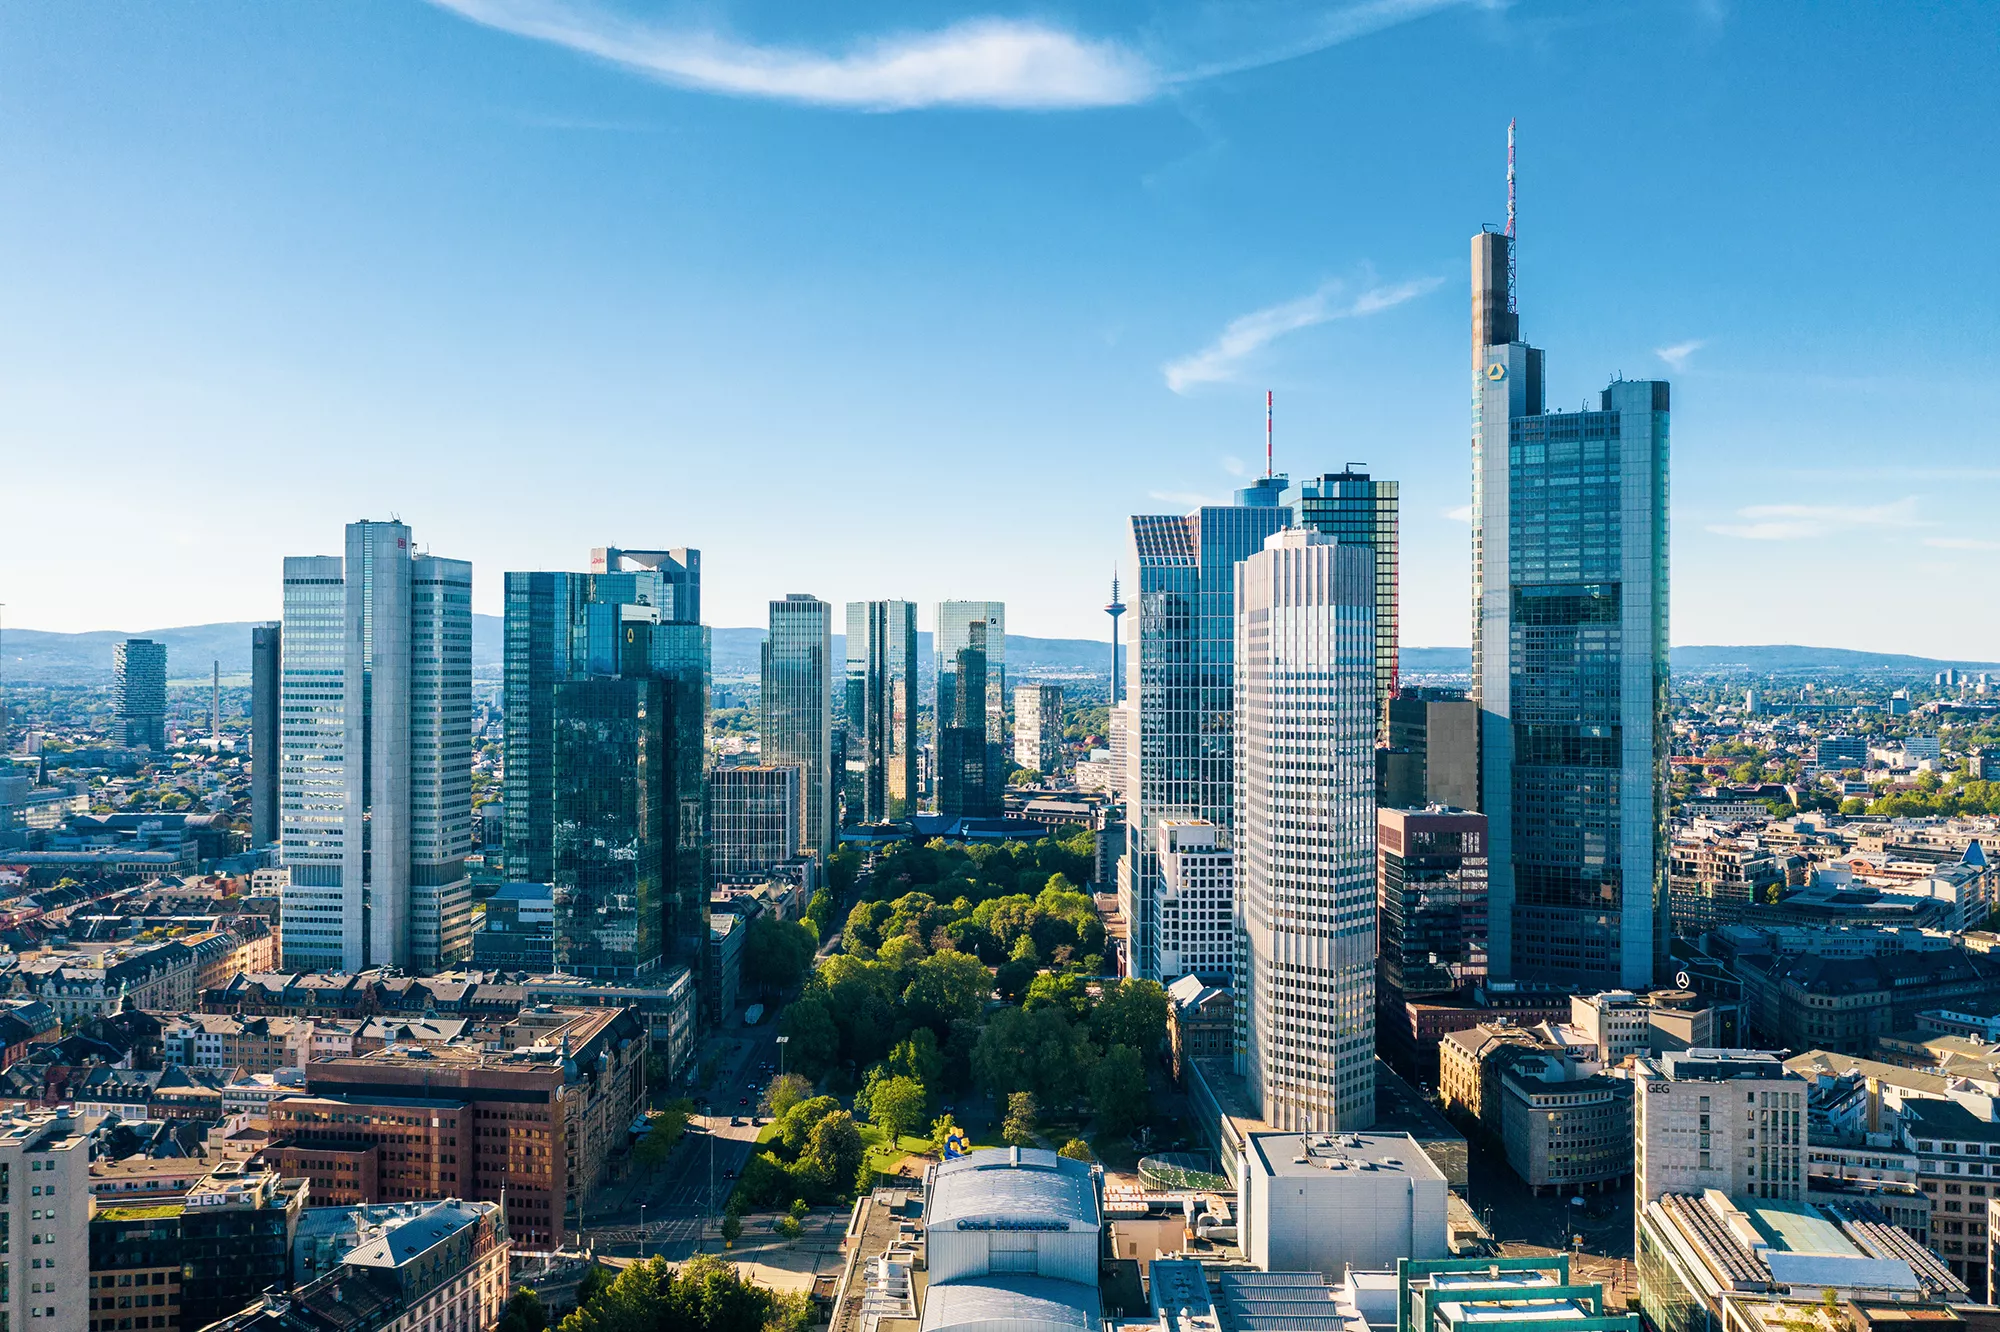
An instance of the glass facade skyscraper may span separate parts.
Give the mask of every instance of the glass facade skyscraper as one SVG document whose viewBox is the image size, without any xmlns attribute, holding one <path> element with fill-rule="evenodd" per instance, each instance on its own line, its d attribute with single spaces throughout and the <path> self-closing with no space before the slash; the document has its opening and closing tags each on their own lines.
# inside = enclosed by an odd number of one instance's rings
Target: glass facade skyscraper
<svg viewBox="0 0 2000 1332">
<path fill-rule="evenodd" d="M 113 646 L 113 709 L 119 725 L 119 742 L 128 747 L 162 751 L 166 748 L 165 727 L 167 645 L 149 639 L 137 638 L 125 640 Z"/>
<path fill-rule="evenodd" d="M 988 668 L 985 651 L 986 624 L 976 619 L 966 627 L 967 642 L 954 652 L 951 672 L 940 672 L 941 681 L 948 677 L 953 684 L 953 710 L 949 715 L 939 712 L 937 731 L 938 777 L 938 812 L 948 817 L 967 818 L 998 817 L 1003 811 L 1000 747 L 990 728 L 990 715 L 983 702 L 987 696 Z"/>
<path fill-rule="evenodd" d="M 1399 531 L 1399 482 L 1375 479 L 1352 468 L 1304 480 L 1291 498 L 1297 524 L 1332 535 L 1341 543 L 1365 545 L 1374 551 L 1376 610 L 1376 680 L 1378 736 L 1386 737 L 1388 702 L 1395 692 L 1398 671 Z"/>
<path fill-rule="evenodd" d="M 1375 1120 L 1374 1031 L 1376 945 L 1375 840 L 1375 559 L 1369 550 L 1310 529 L 1291 529 L 1277 535 L 1238 566 L 1235 603 L 1233 778 L 1240 1067 L 1261 1118 L 1282 1131 L 1323 1131 L 1369 1128 Z"/>
<path fill-rule="evenodd" d="M 628 623 L 636 670 L 627 676 L 593 675 L 562 681 L 555 686 L 552 713 L 554 773 L 552 838 L 555 892 L 554 957 L 560 972 L 598 979 L 631 979 L 657 970 L 663 955 L 663 892 L 668 865 L 670 782 L 670 707 L 666 682 L 645 675 L 650 624 Z"/>
<path fill-rule="evenodd" d="M 1127 615 L 1125 772 L 1126 848 L 1118 870 L 1121 908 L 1128 922 L 1130 975 L 1167 982 L 1176 978 L 1161 974 L 1159 925 L 1161 885 L 1156 826 L 1162 818 L 1206 820 L 1216 825 L 1226 847 L 1233 822 L 1235 566 L 1290 522 L 1290 510 L 1281 503 L 1286 477 L 1262 478 L 1236 494 L 1235 505 L 1204 507 L 1187 516 L 1137 515 L 1132 518 L 1133 599 Z"/>
<path fill-rule="evenodd" d="M 252 672 L 251 737 L 252 846 L 260 847 L 275 844 L 279 837 L 279 744 L 282 638 L 282 624 L 253 625 L 251 651 Z"/>
<path fill-rule="evenodd" d="M 858 777 L 846 816 L 849 822 L 876 823 L 913 813 L 918 792 L 917 703 L 917 615 L 914 601 L 882 600 L 846 604 L 846 668 L 844 702 L 848 740 L 847 761 Z"/>
<path fill-rule="evenodd" d="M 1597 411 L 1549 412 L 1544 403 L 1544 353 L 1521 341 L 1508 287 L 1510 237 L 1488 232 L 1473 239 L 1473 697 L 1481 712 L 1481 808 L 1489 820 L 1492 975 L 1586 987 L 1647 988 L 1663 966 L 1668 938 L 1665 833 L 1668 720 L 1668 546 L 1669 386 L 1663 381 L 1616 381 L 1601 392 Z"/>
<path fill-rule="evenodd" d="M 760 756 L 765 765 L 798 767 L 801 805 L 799 853 L 826 859 L 835 834 L 831 674 L 832 658 L 831 605 L 811 595 L 795 593 L 769 603 L 769 626 L 761 657 Z"/>
<path fill-rule="evenodd" d="M 472 902 L 464 860 L 471 850 L 471 565 L 415 553 L 406 524 L 364 521 L 347 525 L 345 556 L 286 557 L 280 656 L 280 854 L 292 877 L 283 894 L 286 969 L 356 971 L 372 965 L 435 969 L 469 953 Z"/>
<path fill-rule="evenodd" d="M 592 551 L 592 572 L 516 572 L 507 574 L 503 694 L 505 710 L 505 866 L 511 879 L 555 885 L 560 939 L 568 912 L 574 939 L 598 939 L 587 962 L 600 975 L 637 976 L 669 963 L 700 971 L 707 930 L 707 870 L 703 843 L 705 750 L 710 677 L 710 631 L 700 623 L 700 551 L 690 549 L 626 550 L 606 547 Z M 649 782 L 647 818 L 657 818 L 659 867 L 638 910 L 646 916 L 645 929 L 599 930 L 600 890 L 567 877 L 557 842 L 565 824 L 559 797 L 578 809 L 577 783 L 618 772 Z M 571 724 L 558 745 L 559 699 L 566 684 L 618 679 L 656 683 L 659 697 L 639 689 L 632 701 L 660 731 L 659 743 L 646 751 L 642 770 L 625 733 L 604 732 L 609 751 L 593 758 L 582 743 L 595 730 Z M 627 938 L 641 952 L 614 956 Z M 571 855 L 572 869 L 588 863 Z"/>
<path fill-rule="evenodd" d="M 936 715 L 940 728 L 959 715 L 956 655 L 971 643 L 971 629 L 975 624 L 983 626 L 983 658 L 986 675 L 985 696 L 985 731 L 989 741 L 998 744 L 1005 732 L 1006 673 L 1005 668 L 1005 603 L 997 601 L 944 601 L 936 604 L 933 646 L 936 675 Z"/>
</svg>

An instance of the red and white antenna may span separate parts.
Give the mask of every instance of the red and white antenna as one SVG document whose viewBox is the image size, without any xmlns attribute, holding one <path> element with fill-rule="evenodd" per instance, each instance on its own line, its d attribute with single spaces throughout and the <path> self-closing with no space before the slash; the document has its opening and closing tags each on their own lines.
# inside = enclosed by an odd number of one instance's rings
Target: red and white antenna
<svg viewBox="0 0 2000 1332">
<path fill-rule="evenodd" d="M 1274 477 L 1273 462 L 1273 392 L 1267 389 L 1266 400 L 1266 442 L 1267 464 L 1266 479 Z"/>
<path fill-rule="evenodd" d="M 1516 292 L 1516 253 L 1518 246 L 1516 234 L 1516 121 L 1510 118 L 1508 134 L 1507 177 L 1507 209 L 1506 234 L 1509 240 L 1508 253 L 1508 275 L 1507 308 L 1509 313 L 1517 313 Z"/>
</svg>

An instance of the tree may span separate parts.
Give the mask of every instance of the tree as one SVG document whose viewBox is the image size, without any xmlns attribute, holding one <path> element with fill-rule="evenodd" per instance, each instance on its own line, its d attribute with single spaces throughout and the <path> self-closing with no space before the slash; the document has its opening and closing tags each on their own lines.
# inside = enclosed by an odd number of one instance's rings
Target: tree
<svg viewBox="0 0 2000 1332">
<path fill-rule="evenodd" d="M 1024 1003 L 1025 1008 L 1032 1012 L 1044 1007 L 1057 1007 L 1067 1012 L 1071 1017 L 1082 1018 L 1090 1008 L 1089 996 L 1083 978 L 1073 973 L 1037 975 L 1028 987 Z"/>
<path fill-rule="evenodd" d="M 787 1072 L 772 1079 L 763 1093 L 761 1104 L 764 1113 L 775 1119 L 783 1117 L 794 1106 L 811 1097 L 813 1093 L 813 1086 L 810 1080 L 799 1074 Z"/>
<path fill-rule="evenodd" d="M 930 1137 L 931 1153 L 941 1160 L 945 1157 L 946 1145 L 949 1139 L 958 1129 L 954 1116 L 948 1113 L 932 1120 Z"/>
<path fill-rule="evenodd" d="M 1149 1107 L 1145 1062 L 1137 1049 L 1127 1044 L 1112 1045 L 1090 1076 L 1090 1094 L 1093 1109 L 1104 1128 L 1113 1133 L 1125 1133 L 1144 1119 Z"/>
<path fill-rule="evenodd" d="M 927 1093 L 922 1085 L 908 1076 L 892 1076 L 875 1084 L 869 1104 L 869 1119 L 888 1133 L 892 1142 L 899 1142 L 902 1137 L 912 1132 L 922 1123 L 927 1101 Z"/>
<path fill-rule="evenodd" d="M 1039 971 L 1035 962 L 1027 960 L 1006 961 L 998 967 L 994 977 L 995 988 L 1002 999 L 1011 1004 L 1021 1004 Z"/>
<path fill-rule="evenodd" d="M 865 1155 L 865 1146 L 850 1114 L 843 1110 L 836 1110 L 814 1124 L 800 1160 L 825 1182 L 823 1187 L 838 1191 L 856 1178 Z"/>
<path fill-rule="evenodd" d="M 693 1107 L 692 1102 L 683 1098 L 652 1114 L 649 1118 L 647 1131 L 634 1148 L 634 1159 L 649 1170 L 653 1170 L 668 1160 L 684 1134 Z"/>
<path fill-rule="evenodd" d="M 838 1099 L 829 1095 L 820 1095 L 793 1104 L 778 1121 L 774 1138 L 790 1155 L 797 1156 L 804 1152 L 812 1132 L 825 1117 L 841 1109 Z"/>
<path fill-rule="evenodd" d="M 978 1019 L 993 991 L 993 976 L 976 956 L 954 950 L 934 954 L 915 963 L 902 998 L 907 1018 L 932 1029 L 933 1033 L 945 1031 L 954 1019 Z"/>
<path fill-rule="evenodd" d="M 630 1265 L 562 1321 L 559 1332 L 655 1332 L 658 1306 L 669 1297 L 672 1272 L 663 1260 L 654 1258 Z"/>
<path fill-rule="evenodd" d="M 787 1215 L 779 1218 L 774 1225 L 775 1232 L 784 1239 L 796 1241 L 802 1232 L 801 1223 L 794 1217 Z"/>
<path fill-rule="evenodd" d="M 843 898 L 853 889 L 861 864 L 861 854 L 851 847 L 838 850 L 828 857 L 826 867 L 828 885 L 836 899 Z"/>
<path fill-rule="evenodd" d="M 733 1245 L 736 1239 L 740 1237 L 742 1232 L 742 1222 L 739 1216 L 733 1213 L 727 1213 L 722 1220 L 719 1229 L 725 1245 Z"/>
<path fill-rule="evenodd" d="M 1070 1159 L 1085 1162 L 1094 1162 L 1096 1158 L 1087 1143 L 1081 1138 L 1073 1137 L 1058 1150 L 1058 1155 Z"/>
<path fill-rule="evenodd" d="M 887 1063 L 889 1073 L 910 1077 L 927 1089 L 935 1089 L 942 1083 L 946 1066 L 946 1058 L 932 1029 L 928 1027 L 918 1027 L 907 1037 L 892 1048 Z"/>
<path fill-rule="evenodd" d="M 809 974 L 817 948 L 817 940 L 811 928 L 804 924 L 763 916 L 751 922 L 745 936 L 742 963 L 744 979 L 767 993 L 789 991 L 803 982 Z"/>
<path fill-rule="evenodd" d="M 548 1326 L 547 1311 L 538 1294 L 526 1287 L 520 1287 L 510 1296 L 495 1332 L 545 1332 Z"/>
<path fill-rule="evenodd" d="M 839 1057 L 841 1035 L 826 998 L 810 990 L 785 1008 L 780 1030 L 790 1038 L 787 1049 L 789 1061 L 808 1076 L 822 1076 L 834 1067 Z"/>
<path fill-rule="evenodd" d="M 1114 1045 L 1127 1045 L 1136 1049 L 1147 1063 L 1157 1062 L 1166 1043 L 1167 1033 L 1168 999 L 1162 985 L 1152 980 L 1125 979 L 1105 987 L 1090 1016 L 1091 1033 L 1101 1048 L 1108 1049 Z"/>
<path fill-rule="evenodd" d="M 1019 1091 L 1010 1094 L 1007 1099 L 1007 1111 L 1003 1126 L 1003 1139 L 1012 1146 L 1032 1146 L 1035 1140 L 1038 1109 L 1035 1097 L 1031 1092 Z"/>
<path fill-rule="evenodd" d="M 1031 1011 L 1010 1008 L 997 1011 L 981 1033 L 971 1059 L 974 1077 L 996 1100 L 1011 1091 L 1028 1089 L 1047 1102 L 1066 1105 L 1082 1092 L 1098 1054 L 1083 1028 L 1072 1023 L 1066 1008 L 1051 1006 Z"/>
</svg>

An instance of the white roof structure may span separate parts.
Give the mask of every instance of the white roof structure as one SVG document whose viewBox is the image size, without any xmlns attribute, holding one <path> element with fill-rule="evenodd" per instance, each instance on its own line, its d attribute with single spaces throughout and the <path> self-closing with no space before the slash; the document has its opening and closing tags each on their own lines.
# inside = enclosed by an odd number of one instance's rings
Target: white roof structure
<svg viewBox="0 0 2000 1332">
<path fill-rule="evenodd" d="M 1098 1230 L 1103 1222 L 1091 1165 L 1061 1157 L 1045 1148 L 983 1149 L 940 1164 L 932 1169 L 925 1214 L 926 1229 L 993 1230 Z"/>
<path fill-rule="evenodd" d="M 1098 1289 L 1078 1283 L 1036 1276 L 989 1276 L 983 1278 L 930 1287 L 924 1302 L 921 1332 L 947 1332 L 951 1329 L 975 1329 L 979 1332 L 1098 1332 L 1103 1318 Z"/>
</svg>

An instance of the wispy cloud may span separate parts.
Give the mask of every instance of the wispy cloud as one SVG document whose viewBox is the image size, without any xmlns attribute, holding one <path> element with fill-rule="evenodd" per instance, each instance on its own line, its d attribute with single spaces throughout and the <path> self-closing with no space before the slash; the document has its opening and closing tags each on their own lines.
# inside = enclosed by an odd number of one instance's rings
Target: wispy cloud
<svg viewBox="0 0 2000 1332">
<path fill-rule="evenodd" d="M 1092 39 L 1029 20 L 974 19 L 933 31 L 877 38 L 838 54 L 765 45 L 635 21 L 594 7 L 555 0 L 431 0 L 436 5 L 482 25 L 606 60 L 672 84 L 703 91 L 857 109 L 898 110 L 935 106 L 1043 109 L 1126 105 L 1150 99 L 1161 87 L 1162 75 L 1139 53 L 1115 42 Z"/>
<path fill-rule="evenodd" d="M 1676 371 L 1683 369 L 1686 363 L 1693 353 L 1705 346 L 1707 339 L 1693 339 L 1655 350 L 1656 355 Z"/>
<path fill-rule="evenodd" d="M 1989 551 L 2000 550 L 2000 541 L 1974 538 L 1952 537 L 1933 537 L 1922 540 L 1925 546 L 1939 549 L 1977 551 Z"/>
<path fill-rule="evenodd" d="M 1909 529 L 1934 525 L 1917 516 L 1915 496 L 1874 506 L 1757 505 L 1738 509 L 1737 514 L 1745 523 L 1709 525 L 1709 532 L 1749 540 L 1782 541 L 1807 539 L 1860 529 Z"/>
<path fill-rule="evenodd" d="M 1208 347 L 1161 367 L 1168 388 L 1182 394 L 1195 385 L 1232 380 L 1243 362 L 1273 341 L 1295 331 L 1340 319 L 1364 317 L 1396 307 L 1438 288 L 1443 278 L 1430 277 L 1393 285 L 1371 287 L 1349 301 L 1342 299 L 1346 283 L 1330 282 L 1303 297 L 1252 312 L 1232 320 Z"/>
<path fill-rule="evenodd" d="M 1195 492 L 1167 491 L 1154 490 L 1149 492 L 1149 498 L 1188 509 L 1216 505 L 1221 502 L 1214 497 Z"/>
<path fill-rule="evenodd" d="M 1272 23 L 1274 38 L 1238 56 L 1176 68 L 1171 60 L 1155 60 L 1130 41 L 1086 36 L 1045 22 L 995 17 L 976 18 L 937 29 L 880 36 L 836 52 L 780 46 L 632 18 L 609 7 L 610 0 L 429 0 L 432 4 L 485 26 L 608 61 L 676 86 L 728 95 L 759 97 L 840 108 L 889 111 L 948 106 L 1038 110 L 1132 105 L 1210 78 L 1300 57 L 1450 8 L 1499 8 L 1505 0 L 1361 0 L 1318 15 L 1308 23 Z M 1159 51 L 1178 44 L 1156 30 L 1147 34 L 1146 48 Z M 1240 42 L 1245 25 L 1232 21 L 1222 34 Z"/>
<path fill-rule="evenodd" d="M 1469 524 L 1472 519 L 1472 508 L 1469 504 L 1443 511 L 1442 516 L 1449 520 Z"/>
<path fill-rule="evenodd" d="M 1221 461 L 1222 468 L 1228 475 L 1239 478 L 1244 477 L 1248 474 L 1247 464 L 1241 459 L 1233 455 L 1224 455 Z"/>
</svg>

